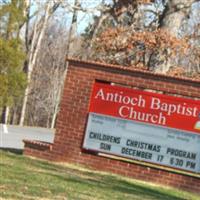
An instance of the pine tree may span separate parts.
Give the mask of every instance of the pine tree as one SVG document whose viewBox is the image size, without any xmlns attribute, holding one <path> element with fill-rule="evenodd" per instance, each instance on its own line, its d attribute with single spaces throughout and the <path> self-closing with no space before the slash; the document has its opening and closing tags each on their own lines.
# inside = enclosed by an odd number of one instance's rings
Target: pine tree
<svg viewBox="0 0 200 200">
<path fill-rule="evenodd" d="M 23 91 L 25 87 L 26 83 L 26 76 L 23 71 L 23 64 L 25 57 L 23 48 L 22 43 L 19 38 L 20 33 L 20 29 L 23 24 L 25 20 L 23 13 L 23 8 L 24 0 L 11 0 L 6 3 L 1 7 L 0 12 L 1 29 L 0 36 L 0 93 L 0 107 L 4 109 L 1 110 L 5 111 L 5 107 L 13 105 L 23 94 Z M 2 118 L 2 122 L 5 122 L 5 114 L 3 111 Z"/>
<path fill-rule="evenodd" d="M 0 83 L 1 81 L 0 88 L 0 106 L 3 106 L 12 105 L 15 100 L 23 94 L 23 90 L 25 86 L 26 81 L 26 77 L 22 70 L 22 67 L 24 59 L 24 54 L 20 48 L 20 43 L 17 39 L 6 40 L 2 38 L 0 38 L 0 50 L 1 48 L 0 55 Z"/>
</svg>

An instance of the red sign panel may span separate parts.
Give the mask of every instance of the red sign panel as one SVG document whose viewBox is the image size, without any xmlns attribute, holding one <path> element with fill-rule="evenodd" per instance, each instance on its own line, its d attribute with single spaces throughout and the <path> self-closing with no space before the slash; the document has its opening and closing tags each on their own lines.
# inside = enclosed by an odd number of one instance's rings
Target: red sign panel
<svg viewBox="0 0 200 200">
<path fill-rule="evenodd" d="M 200 101 L 177 97 L 160 94 L 127 88 L 120 86 L 99 83 L 95 83 L 93 89 L 90 105 L 89 112 L 92 112 L 126 119 L 167 127 L 191 132 L 200 134 Z"/>
</svg>

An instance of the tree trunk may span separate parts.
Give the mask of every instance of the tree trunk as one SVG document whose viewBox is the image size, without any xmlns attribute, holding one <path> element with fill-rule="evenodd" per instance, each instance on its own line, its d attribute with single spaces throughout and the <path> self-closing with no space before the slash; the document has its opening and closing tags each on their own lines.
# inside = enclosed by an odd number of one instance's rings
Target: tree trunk
<svg viewBox="0 0 200 200">
<path fill-rule="evenodd" d="M 161 17 L 160 18 L 159 22 L 160 26 L 159 28 L 162 28 L 166 30 L 172 35 L 178 38 L 180 37 L 180 31 L 184 20 L 188 18 L 191 8 L 192 4 L 197 0 L 169 0 Z M 171 59 L 170 56 L 166 55 L 166 59 L 165 62 L 160 65 L 155 67 L 155 72 L 165 74 L 169 71 L 172 65 L 173 65 L 174 59 Z"/>
<path fill-rule="evenodd" d="M 162 28 L 166 28 L 171 34 L 177 37 L 178 37 L 180 28 L 184 19 L 186 19 L 189 15 L 189 11 L 190 13 L 191 5 L 197 0 L 169 0 L 167 4 L 164 12 L 162 17 L 161 18 L 160 24 Z"/>
<path fill-rule="evenodd" d="M 14 125 L 18 123 L 17 118 L 17 108 L 16 105 L 13 109 L 12 107 L 12 115 L 10 120 L 10 124 L 13 124 Z"/>
<path fill-rule="evenodd" d="M 2 114 L 2 118 L 1 116 L 2 120 L 1 118 L 2 124 L 7 124 L 8 123 L 9 111 L 9 107 L 8 106 L 4 106 L 3 109 Z"/>
<path fill-rule="evenodd" d="M 57 115 L 59 107 L 59 103 L 57 101 L 55 108 L 55 110 L 52 117 L 51 126 L 50 128 L 53 129 L 55 127 Z M 60 95 L 60 94 L 59 93 L 59 95 Z"/>
<path fill-rule="evenodd" d="M 72 20 L 69 32 L 67 44 L 66 49 L 66 57 L 64 59 L 66 60 L 66 58 L 67 57 L 71 56 L 70 51 L 71 45 L 75 36 L 76 31 L 77 27 L 77 19 L 78 11 L 75 9 L 73 13 Z M 67 74 L 68 67 L 68 63 L 69 62 L 65 61 L 64 66 L 65 64 L 65 69 L 63 75 L 61 83 L 61 87 L 57 89 L 59 90 L 58 93 L 56 101 L 55 110 L 52 117 L 51 128 L 54 128 L 55 126 L 57 115 L 59 109 L 59 105 L 62 93 L 62 92 L 64 85 L 65 78 Z M 80 0 L 75 0 L 74 5 L 74 7 L 78 7 L 80 4 Z"/>
<path fill-rule="evenodd" d="M 96 27 L 94 29 L 90 42 L 88 49 L 88 51 L 86 55 L 87 56 L 87 60 L 91 55 L 90 54 L 92 53 L 91 50 L 93 48 L 94 42 L 98 33 L 99 30 L 102 24 L 106 19 L 107 18 L 109 17 L 109 13 L 104 13 L 104 11 L 98 19 L 97 24 L 96 22 Z"/>
<path fill-rule="evenodd" d="M 72 56 L 70 54 L 71 43 L 72 44 L 74 37 L 75 39 L 75 35 L 77 28 L 77 19 L 78 11 L 75 9 L 73 13 L 71 25 L 69 31 L 68 41 L 67 43 L 66 50 L 66 54 L 67 58 L 68 56 Z M 80 0 L 75 0 L 74 5 L 74 7 L 78 7 L 80 4 Z"/>
<path fill-rule="evenodd" d="M 38 38 L 36 37 L 38 25 L 39 24 L 35 25 L 34 30 L 33 40 L 31 45 L 32 49 L 29 56 L 27 68 L 27 88 L 26 88 L 23 101 L 21 114 L 20 121 L 19 125 L 22 126 L 24 125 L 25 116 L 28 99 L 28 97 L 30 90 L 31 77 L 33 69 L 35 65 L 37 57 L 41 44 L 43 37 L 47 26 L 48 18 L 49 20 L 50 8 L 50 3 L 47 3 L 44 17 L 43 22 L 41 26 L 41 29 L 38 34 Z"/>
</svg>

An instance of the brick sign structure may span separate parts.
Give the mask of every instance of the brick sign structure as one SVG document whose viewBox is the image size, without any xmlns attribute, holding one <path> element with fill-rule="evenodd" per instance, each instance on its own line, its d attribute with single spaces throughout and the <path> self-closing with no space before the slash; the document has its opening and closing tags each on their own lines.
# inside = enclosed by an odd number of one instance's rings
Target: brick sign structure
<svg viewBox="0 0 200 200">
<path fill-rule="evenodd" d="M 46 143 L 41 141 L 24 141 L 25 145 L 24 154 L 59 162 L 69 162 L 84 165 L 94 169 L 106 171 L 156 183 L 172 186 L 200 193 L 200 99 L 200 82 L 190 79 L 176 78 L 163 75 L 159 75 L 146 71 L 137 70 L 126 67 L 69 59 L 69 67 L 61 102 L 61 106 L 56 125 L 56 132 L 53 144 Z"/>
</svg>

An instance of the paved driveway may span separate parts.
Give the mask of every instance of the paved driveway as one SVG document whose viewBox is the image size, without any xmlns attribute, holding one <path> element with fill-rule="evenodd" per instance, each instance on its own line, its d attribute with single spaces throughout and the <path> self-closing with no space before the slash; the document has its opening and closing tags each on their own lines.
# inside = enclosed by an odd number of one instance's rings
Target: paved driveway
<svg viewBox="0 0 200 200">
<path fill-rule="evenodd" d="M 24 140 L 22 139 L 39 140 L 49 142 L 53 142 L 54 136 L 54 132 L 55 130 L 43 128 L 33 127 L 25 127 L 13 126 L 11 125 L 7 126 L 7 131 L 3 130 L 3 127 L 1 123 L 0 126 L 0 148 L 8 148 L 19 149 L 23 149 L 24 145 L 22 141 Z"/>
</svg>

